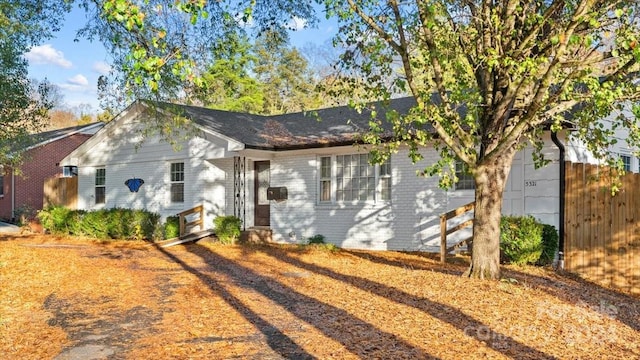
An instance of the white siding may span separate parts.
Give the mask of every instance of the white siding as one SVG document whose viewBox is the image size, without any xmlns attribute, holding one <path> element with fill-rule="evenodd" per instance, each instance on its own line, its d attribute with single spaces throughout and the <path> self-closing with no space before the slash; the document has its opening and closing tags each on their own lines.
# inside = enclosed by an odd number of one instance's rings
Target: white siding
<svg viewBox="0 0 640 360">
<path fill-rule="evenodd" d="M 288 190 L 288 200 L 281 202 L 271 202 L 271 227 L 274 233 L 274 240 L 281 242 L 302 242 L 316 234 L 324 235 L 327 241 L 345 248 L 362 248 L 380 250 L 414 250 L 437 251 L 439 247 L 440 226 L 439 215 L 473 200 L 473 191 L 443 191 L 438 186 L 438 177 L 419 177 L 415 173 L 436 160 L 437 153 L 432 150 L 422 151 L 425 158 L 420 164 L 412 164 L 405 149 L 392 157 L 392 199 L 390 203 L 347 205 L 318 203 L 318 153 L 308 151 L 279 154 L 271 161 L 271 186 L 286 186 Z M 543 151 L 551 163 L 539 170 L 534 167 L 531 148 L 520 151 L 516 157 L 505 196 L 510 202 L 504 213 L 517 215 L 530 214 L 542 221 L 558 227 L 559 200 L 558 196 L 559 182 L 558 150 L 549 139 Z M 321 151 L 321 155 L 358 152 L 355 147 L 344 147 Z M 464 219 L 453 219 L 449 224 L 454 225 Z M 465 237 L 464 233 L 457 237 Z"/>
<path fill-rule="evenodd" d="M 211 157 L 228 155 L 225 149 L 227 145 L 223 139 L 195 137 L 180 144 L 177 149 L 155 137 L 150 137 L 140 144 L 134 124 L 124 123 L 118 127 L 109 129 L 108 136 L 86 148 L 85 153 L 78 156 L 79 175 L 78 208 L 88 210 L 118 207 L 149 210 L 160 214 L 163 219 L 200 204 L 205 206 L 205 228 L 212 228 L 214 216 L 228 213 L 227 191 L 233 191 L 233 159 L 221 159 L 206 161 Z M 170 166 L 171 162 L 184 162 L 185 179 L 184 184 L 184 203 L 171 203 L 169 195 L 170 183 Z M 94 184 L 95 170 L 98 166 L 106 169 L 106 204 L 95 204 L 94 193 Z M 126 180 L 134 177 L 143 179 L 144 183 L 137 192 L 131 192 L 125 184 Z M 231 213 L 233 210 L 233 202 L 231 202 Z"/>
<path fill-rule="evenodd" d="M 435 161 L 438 153 L 432 150 L 423 150 L 424 160 L 417 164 L 412 164 L 405 149 L 391 157 L 392 179 L 391 202 L 340 204 L 318 204 L 318 156 L 356 153 L 359 149 L 353 146 L 280 152 L 242 151 L 238 154 L 230 153 L 228 140 L 209 135 L 190 139 L 181 144 L 179 151 L 156 138 L 149 138 L 139 146 L 135 124 L 124 122 L 118 126 L 109 128 L 99 142 L 95 140 L 74 156 L 79 169 L 78 208 L 85 209 L 120 207 L 146 209 L 157 212 L 164 218 L 199 204 L 204 204 L 206 213 L 205 226 L 211 228 L 216 215 L 234 215 L 234 155 L 246 157 L 245 174 L 245 227 L 253 226 L 253 163 L 258 160 L 271 160 L 271 186 L 287 186 L 288 200 L 280 202 L 271 201 L 271 224 L 274 240 L 281 242 L 302 242 L 316 234 L 324 235 L 327 241 L 345 248 L 358 248 L 382 250 L 414 250 L 437 251 L 439 247 L 439 215 L 473 200 L 473 190 L 445 191 L 438 188 L 438 177 L 418 177 L 416 173 Z M 545 153 L 552 163 L 541 169 L 534 169 L 531 149 L 524 149 L 516 156 L 505 194 L 505 214 L 530 214 L 544 222 L 558 226 L 559 201 L 558 197 L 559 179 L 558 150 L 550 139 L 546 139 Z M 169 200 L 170 177 L 169 172 L 171 162 L 185 162 L 185 204 L 172 204 Z M 94 192 L 94 177 L 97 166 L 106 168 L 106 205 L 95 205 Z M 132 177 L 142 178 L 144 183 L 137 193 L 130 192 L 123 182 Z"/>
</svg>

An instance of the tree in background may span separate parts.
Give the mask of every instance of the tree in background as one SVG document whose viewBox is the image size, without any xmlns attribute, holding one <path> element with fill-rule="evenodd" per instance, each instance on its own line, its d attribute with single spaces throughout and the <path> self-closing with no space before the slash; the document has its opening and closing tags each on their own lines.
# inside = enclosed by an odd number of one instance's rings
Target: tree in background
<svg viewBox="0 0 640 360">
<path fill-rule="evenodd" d="M 355 0 L 328 0 L 324 2 L 329 15 L 338 17 L 341 26 L 337 41 L 346 48 L 340 62 L 350 76 L 364 79 L 366 93 L 371 100 L 389 99 L 396 93 L 410 93 L 418 103 L 406 116 L 377 108 L 379 119 L 372 119 L 373 132 L 366 137 L 369 142 L 378 145 L 376 154 L 380 160 L 406 144 L 414 161 L 422 158 L 420 151 L 424 146 L 435 147 L 442 159 L 424 170 L 425 175 L 441 175 L 441 186 L 448 187 L 455 183 L 454 161 L 461 161 L 474 178 L 476 204 L 471 266 L 465 275 L 480 278 L 499 279 L 499 228 L 503 193 L 514 155 L 528 142 L 538 149 L 542 146 L 541 134 L 545 127 L 556 131 L 567 125 L 579 130 L 571 133 L 584 142 L 595 155 L 604 156 L 614 141 L 613 132 L 617 127 L 630 130 L 629 147 L 638 149 L 638 120 L 624 111 L 624 107 L 640 95 L 637 72 L 640 55 L 637 1 L 567 0 L 524 1 L 518 0 L 491 1 L 469 0 L 460 1 L 428 0 L 375 2 Z M 394 134 L 381 133 L 380 121 L 392 121 Z M 391 142 L 381 141 L 390 134 Z"/>
<path fill-rule="evenodd" d="M 262 113 L 270 115 L 297 112 L 305 110 L 316 109 L 321 103 L 321 98 L 315 90 L 315 79 L 304 56 L 295 48 L 290 48 L 288 36 L 277 31 L 265 31 L 257 40 L 255 46 L 256 65 L 253 70 L 263 87 L 264 95 L 264 107 Z"/>
<path fill-rule="evenodd" d="M 285 32 L 286 24 L 294 17 L 314 19 L 314 11 L 311 3 L 301 3 L 291 0 L 250 0 L 228 1 L 184 0 L 160 0 L 149 2 L 126 0 L 78 0 L 79 4 L 90 14 L 90 22 L 79 32 L 79 36 L 101 40 L 113 56 L 113 66 L 116 71 L 108 78 L 104 78 L 102 88 L 114 95 L 106 99 L 111 108 L 120 108 L 135 99 L 174 100 L 183 98 L 185 88 L 202 87 L 205 65 L 214 63 L 216 52 L 211 49 L 220 49 L 232 43 L 248 31 L 259 33 L 265 29 L 272 28 Z M 116 94 L 115 89 L 121 89 Z"/>
<path fill-rule="evenodd" d="M 46 124 L 47 112 L 53 105 L 51 98 L 50 84 L 46 81 L 35 85 L 28 80 L 27 63 L 22 56 L 32 45 L 36 44 L 52 35 L 54 31 L 59 30 L 59 24 L 68 8 L 68 4 L 52 0 L 26 0 L 14 1 L 0 0 L 0 160 L 0 164 L 17 165 L 21 160 L 19 150 L 26 148 L 29 133 L 36 132 L 42 129 Z"/>
<path fill-rule="evenodd" d="M 203 86 L 195 89 L 195 96 L 204 106 L 215 109 L 258 114 L 262 112 L 264 105 L 264 98 L 262 85 L 252 75 L 252 70 L 257 58 L 253 52 L 248 37 L 237 34 L 232 34 L 228 37 L 229 42 L 223 46 L 216 46 L 213 50 L 213 64 L 209 66 L 203 76 Z"/>
<path fill-rule="evenodd" d="M 213 64 L 208 67 L 202 78 L 202 86 L 193 88 L 194 98 L 203 105 L 215 109 L 269 115 L 295 112 L 317 108 L 321 103 L 321 98 L 316 91 L 316 79 L 306 60 L 297 49 L 289 46 L 288 38 L 277 32 L 267 31 L 257 38 L 253 45 L 248 37 L 235 34 L 228 35 L 224 46 L 216 46 L 213 50 Z"/>
<path fill-rule="evenodd" d="M 175 0 L 136 1 L 131 0 L 76 0 L 89 14 L 90 22 L 78 32 L 78 36 L 100 40 L 113 57 L 113 73 L 99 79 L 98 90 L 102 106 L 117 112 L 136 99 L 177 102 L 193 101 L 192 95 L 199 89 L 206 88 L 205 77 L 207 66 L 216 62 L 214 49 L 220 49 L 248 32 L 258 34 L 270 28 L 285 33 L 288 23 L 294 18 L 315 20 L 315 11 L 311 2 L 300 2 L 293 0 L 249 0 L 231 1 Z M 154 133 L 175 146 L 178 141 L 176 129 L 184 129 L 189 124 L 179 113 L 172 117 L 148 117 L 143 138 Z"/>
</svg>

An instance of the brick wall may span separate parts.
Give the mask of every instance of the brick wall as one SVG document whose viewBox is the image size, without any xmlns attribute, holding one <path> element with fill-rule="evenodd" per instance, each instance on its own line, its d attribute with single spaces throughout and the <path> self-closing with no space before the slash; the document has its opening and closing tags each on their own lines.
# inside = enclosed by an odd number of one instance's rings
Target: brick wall
<svg viewBox="0 0 640 360">
<path fill-rule="evenodd" d="M 27 151 L 24 156 L 24 162 L 20 169 L 22 174 L 15 176 L 15 210 L 26 209 L 33 211 L 42 209 L 43 203 L 43 191 L 44 179 L 62 174 L 59 165 L 59 161 L 88 139 L 91 135 L 81 134 L 75 134 L 59 140 L 51 142 Z M 13 216 L 11 206 L 11 176 L 9 173 L 5 178 L 5 194 L 4 198 L 0 199 L 0 218 L 10 219 Z"/>
</svg>

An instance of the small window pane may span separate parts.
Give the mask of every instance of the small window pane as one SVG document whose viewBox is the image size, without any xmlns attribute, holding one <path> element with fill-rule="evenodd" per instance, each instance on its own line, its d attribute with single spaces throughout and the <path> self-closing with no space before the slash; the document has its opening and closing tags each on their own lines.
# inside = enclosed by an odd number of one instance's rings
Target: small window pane
<svg viewBox="0 0 640 360">
<path fill-rule="evenodd" d="M 469 173 L 467 165 L 460 161 L 457 161 L 455 165 L 456 167 L 456 177 L 459 179 L 455 186 L 456 190 L 471 190 L 475 189 L 475 183 L 473 178 L 471 174 Z"/>
<path fill-rule="evenodd" d="M 174 182 L 180 182 L 184 181 L 184 163 L 172 163 L 171 166 L 171 181 Z"/>
<path fill-rule="evenodd" d="M 184 202 L 184 165 L 183 161 L 178 163 L 170 163 L 170 178 L 171 182 L 170 193 L 170 201 L 173 203 L 180 203 Z"/>
<path fill-rule="evenodd" d="M 321 160 L 321 178 L 330 178 L 331 176 L 331 158 L 329 157 L 322 157 Z"/>
<path fill-rule="evenodd" d="M 98 186 L 104 186 L 105 184 L 106 174 L 106 170 L 103 168 L 99 169 L 96 169 L 95 185 Z"/>
<path fill-rule="evenodd" d="M 320 190 L 321 196 L 320 201 L 326 202 L 327 201 L 331 201 L 331 188 L 330 181 L 321 181 L 321 192 Z"/>
<path fill-rule="evenodd" d="M 182 183 L 175 183 L 171 184 L 171 202 L 184 202 L 184 184 Z"/>
<path fill-rule="evenodd" d="M 106 201 L 106 189 L 105 185 L 106 183 L 106 169 L 102 168 L 97 168 L 95 175 L 95 188 L 94 195 L 96 204 L 104 204 Z"/>
<path fill-rule="evenodd" d="M 105 192 L 105 187 L 96 187 L 95 190 L 95 198 L 96 204 L 104 204 L 106 199 Z"/>
<path fill-rule="evenodd" d="M 380 179 L 381 191 L 380 196 L 382 201 L 386 201 L 390 200 L 390 181 L 391 179 L 387 177 L 388 178 L 382 178 Z"/>
<path fill-rule="evenodd" d="M 623 168 L 626 172 L 630 172 L 631 170 L 631 156 L 625 155 L 621 155 L 620 157 L 623 164 Z"/>
</svg>

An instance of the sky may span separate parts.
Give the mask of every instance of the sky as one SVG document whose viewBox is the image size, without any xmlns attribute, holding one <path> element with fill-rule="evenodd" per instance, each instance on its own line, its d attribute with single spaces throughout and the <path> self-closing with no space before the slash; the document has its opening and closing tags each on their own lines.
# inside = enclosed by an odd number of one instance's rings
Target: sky
<svg viewBox="0 0 640 360">
<path fill-rule="evenodd" d="M 84 11 L 79 9 L 74 9 L 67 17 L 62 29 L 54 35 L 55 37 L 38 46 L 33 47 L 25 56 L 29 63 L 29 77 L 41 81 L 45 79 L 59 87 L 64 97 L 64 102 L 68 107 L 73 108 L 83 105 L 89 105 L 91 113 L 97 113 L 101 111 L 97 97 L 97 81 L 100 76 L 108 74 L 111 60 L 106 50 L 99 41 L 91 42 L 85 39 L 81 38 L 76 41 L 76 33 L 87 21 Z M 300 47 L 309 42 L 320 44 L 325 42 L 331 38 L 336 30 L 336 24 L 324 21 L 314 29 L 302 29 L 291 34 L 291 42 L 293 46 Z"/>
</svg>

